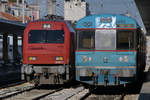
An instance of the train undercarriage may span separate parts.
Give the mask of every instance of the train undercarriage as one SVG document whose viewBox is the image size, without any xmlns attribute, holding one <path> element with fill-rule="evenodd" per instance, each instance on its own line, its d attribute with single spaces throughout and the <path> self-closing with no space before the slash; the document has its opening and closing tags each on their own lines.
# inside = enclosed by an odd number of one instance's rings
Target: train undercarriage
<svg viewBox="0 0 150 100">
<path fill-rule="evenodd" d="M 71 69 L 71 65 L 31 65 L 25 64 L 23 65 L 21 71 L 22 69 L 21 75 L 22 73 L 22 80 L 31 81 L 38 85 L 39 84 L 63 84 L 69 82 L 72 78 L 73 80 L 73 75 L 70 74 L 72 74 L 71 71 L 72 67 Z"/>
</svg>

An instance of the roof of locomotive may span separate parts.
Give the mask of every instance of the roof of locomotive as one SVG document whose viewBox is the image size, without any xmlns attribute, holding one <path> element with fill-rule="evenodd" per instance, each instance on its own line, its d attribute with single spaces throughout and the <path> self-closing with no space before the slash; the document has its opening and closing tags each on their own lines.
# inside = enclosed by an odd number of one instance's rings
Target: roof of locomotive
<svg viewBox="0 0 150 100">
<path fill-rule="evenodd" d="M 132 18 L 128 16 L 117 14 L 96 14 L 98 15 L 94 15 L 86 16 L 81 19 L 77 21 L 76 27 L 77 29 L 80 28 L 78 29 L 83 28 L 137 28 L 138 26 L 136 20 L 135 20 Z"/>
<path fill-rule="evenodd" d="M 71 33 L 72 32 L 76 32 L 75 31 L 72 26 L 68 21 L 62 20 L 53 20 L 45 19 L 47 20 L 43 19 L 39 19 L 41 20 L 35 20 L 28 23 L 28 25 L 32 23 L 43 22 L 41 23 L 48 22 L 56 22 L 65 23 L 69 29 Z"/>
</svg>

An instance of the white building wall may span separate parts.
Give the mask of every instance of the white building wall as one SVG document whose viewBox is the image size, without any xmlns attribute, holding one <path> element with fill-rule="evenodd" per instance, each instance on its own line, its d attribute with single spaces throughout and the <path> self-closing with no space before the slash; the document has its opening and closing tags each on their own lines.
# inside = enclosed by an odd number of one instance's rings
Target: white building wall
<svg viewBox="0 0 150 100">
<path fill-rule="evenodd" d="M 7 3 L 9 1 L 7 0 L 0 0 L 2 2 Z"/>
<path fill-rule="evenodd" d="M 84 17 L 85 15 L 86 17 L 86 2 L 81 1 L 83 2 L 80 1 L 82 0 L 73 0 L 69 1 L 64 1 L 64 18 L 65 20 L 69 20 L 73 21 L 73 22 L 78 20 Z"/>
<path fill-rule="evenodd" d="M 56 11 L 55 8 L 56 4 L 56 0 L 48 0 L 48 14 L 51 15 L 56 15 Z"/>
<path fill-rule="evenodd" d="M 0 8 L 0 12 L 5 12 L 7 5 L 7 3 L 1 3 Z"/>
</svg>

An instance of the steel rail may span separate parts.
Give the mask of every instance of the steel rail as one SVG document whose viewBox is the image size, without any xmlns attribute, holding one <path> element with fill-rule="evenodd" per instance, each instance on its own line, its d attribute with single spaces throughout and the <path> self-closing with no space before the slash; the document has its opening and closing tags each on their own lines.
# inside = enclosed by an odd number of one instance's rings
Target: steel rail
<svg viewBox="0 0 150 100">
<path fill-rule="evenodd" d="M 120 100 L 124 100 L 124 98 L 126 95 L 124 92 L 121 96 Z"/>
<path fill-rule="evenodd" d="M 0 100 L 7 99 L 11 97 L 15 96 L 24 92 L 33 90 L 34 89 L 38 87 L 33 87 L 28 89 L 27 89 L 17 92 L 4 96 L 0 97 Z"/>
<path fill-rule="evenodd" d="M 80 100 L 84 100 L 90 96 L 95 89 L 95 88 L 91 90 L 89 88 L 89 92 L 84 95 L 84 96 L 79 99 Z"/>
<path fill-rule="evenodd" d="M 83 91 L 85 89 L 83 89 L 77 92 L 75 93 L 77 94 L 72 94 L 72 95 L 66 98 L 66 100 L 67 100 L 79 93 Z"/>
<path fill-rule="evenodd" d="M 57 89 L 48 93 L 42 95 L 38 97 L 33 98 L 32 100 L 38 100 L 43 98 L 49 95 L 59 91 L 63 89 L 64 88 L 59 88 L 61 89 Z"/>
</svg>

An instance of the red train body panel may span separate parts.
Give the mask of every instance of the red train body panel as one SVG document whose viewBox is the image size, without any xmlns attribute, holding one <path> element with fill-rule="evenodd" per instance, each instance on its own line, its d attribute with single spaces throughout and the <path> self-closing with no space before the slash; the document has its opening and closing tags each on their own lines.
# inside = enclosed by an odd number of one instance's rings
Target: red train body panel
<svg viewBox="0 0 150 100">
<path fill-rule="evenodd" d="M 65 76 L 66 77 L 62 79 L 64 80 L 70 80 L 70 75 L 68 79 L 66 79 L 67 75 L 64 75 L 68 72 L 66 70 L 68 69 L 69 71 L 72 70 L 72 67 L 74 63 L 74 55 L 75 37 L 75 33 L 72 27 L 67 22 L 63 21 L 37 21 L 33 22 L 30 22 L 26 28 L 24 32 L 23 43 L 23 58 L 22 75 L 24 80 L 27 75 L 30 79 L 30 80 L 35 78 L 35 74 L 38 75 L 40 81 L 42 75 L 43 77 L 45 73 L 46 72 L 48 77 L 48 78 L 45 77 L 46 80 L 49 80 L 48 83 L 45 81 L 46 82 L 41 84 L 55 84 L 55 82 L 50 82 L 55 79 L 51 79 L 51 77 L 54 77 L 54 74 L 59 74 L 61 78 L 63 76 Z M 58 67 L 60 71 L 65 70 L 65 72 L 60 74 L 59 73 L 58 69 Z M 59 83 L 64 83 L 62 82 L 61 82 Z M 44 70 L 45 70 L 47 71 L 43 71 Z M 71 69 L 70 67 L 71 65 Z M 31 77 L 32 75 L 32 79 Z"/>
</svg>

